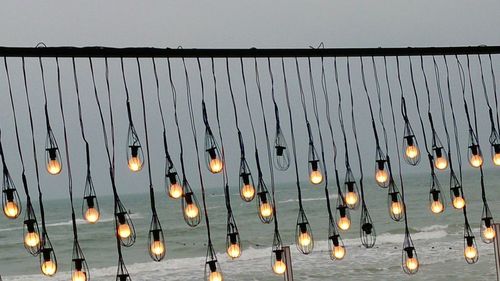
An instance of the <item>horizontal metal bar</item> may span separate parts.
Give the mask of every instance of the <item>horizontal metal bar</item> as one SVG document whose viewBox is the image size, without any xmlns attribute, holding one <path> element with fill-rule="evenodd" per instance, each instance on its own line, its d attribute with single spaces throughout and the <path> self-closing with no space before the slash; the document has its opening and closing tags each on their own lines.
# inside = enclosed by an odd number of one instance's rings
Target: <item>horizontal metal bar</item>
<svg viewBox="0 0 500 281">
<path fill-rule="evenodd" d="M 456 47 L 418 47 L 396 48 L 328 48 L 316 49 L 312 48 L 294 49 L 258 49 L 254 48 L 248 49 L 197 49 L 145 48 L 141 47 L 137 48 L 83 47 L 45 47 L 37 48 L 15 47 L 0 47 L 0 57 L 85 57 L 102 58 L 106 57 L 111 58 L 116 57 L 159 57 L 182 58 L 192 58 L 196 57 L 205 58 L 258 58 L 301 57 L 344 57 L 417 56 L 462 55 L 473 54 L 500 54 L 500 46 L 460 46 Z"/>
</svg>

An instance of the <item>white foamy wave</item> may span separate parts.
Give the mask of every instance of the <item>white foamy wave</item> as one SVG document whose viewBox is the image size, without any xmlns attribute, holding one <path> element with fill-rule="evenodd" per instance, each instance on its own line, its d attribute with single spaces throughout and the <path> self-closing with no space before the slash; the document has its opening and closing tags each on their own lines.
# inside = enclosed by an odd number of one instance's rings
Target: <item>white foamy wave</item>
<svg viewBox="0 0 500 281">
<path fill-rule="evenodd" d="M 448 229 L 449 226 L 447 225 L 430 225 L 432 226 L 428 226 L 420 228 L 416 228 L 417 231 L 422 232 L 426 232 L 438 230 L 444 230 Z"/>
</svg>

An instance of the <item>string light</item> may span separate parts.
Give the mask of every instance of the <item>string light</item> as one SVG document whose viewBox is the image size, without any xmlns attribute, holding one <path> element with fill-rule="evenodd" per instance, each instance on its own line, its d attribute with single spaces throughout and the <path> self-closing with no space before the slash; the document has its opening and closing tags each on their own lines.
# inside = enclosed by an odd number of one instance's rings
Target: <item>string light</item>
<svg viewBox="0 0 500 281">
<path fill-rule="evenodd" d="M 285 258 L 284 251 L 282 247 L 282 243 L 281 238 L 279 232 L 275 231 L 273 241 L 272 251 L 271 264 L 272 269 L 275 274 L 279 275 L 283 275 L 287 269 Z"/>
<path fill-rule="evenodd" d="M 11 177 L 6 163 L 2 144 L 0 139 L 0 155 L 2 161 L 3 167 L 3 173 L 2 196 L 2 209 L 5 216 L 9 219 L 14 219 L 18 218 L 21 213 L 21 201 L 18 193 L 14 183 Z M 1 129 L 0 131 L 0 137 L 1 139 Z"/>
</svg>

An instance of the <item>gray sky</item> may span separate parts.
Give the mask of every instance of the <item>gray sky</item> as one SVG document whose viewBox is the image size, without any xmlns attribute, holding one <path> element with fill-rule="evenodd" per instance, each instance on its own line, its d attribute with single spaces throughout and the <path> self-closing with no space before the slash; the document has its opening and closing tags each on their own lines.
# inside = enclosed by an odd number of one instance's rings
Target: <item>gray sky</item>
<svg viewBox="0 0 500 281">
<path fill-rule="evenodd" d="M 146 1 L 138 5 L 136 1 L 69 1 L 4 1 L 0 14 L 0 46 L 34 46 L 41 40 L 49 46 L 139 46 L 199 48 L 250 47 L 306 47 L 324 42 L 326 47 L 366 47 L 488 45 L 500 45 L 498 34 L 500 3 L 496 1 L 404 1 L 272 1 Z M 78 66 L 86 132 L 91 144 L 96 189 L 99 194 L 110 193 L 101 129 L 90 81 L 88 62 L 80 59 Z M 117 60 L 111 60 L 110 65 L 117 143 L 118 184 L 120 192 L 145 192 L 148 185 L 146 171 L 134 176 L 126 170 L 125 145 L 127 128 L 124 91 Z M 68 122 L 68 130 L 76 196 L 82 193 L 84 177 L 84 149 L 78 126 L 76 98 L 69 60 L 62 60 L 63 90 Z M 160 122 L 150 60 L 143 61 L 154 180 L 156 188 L 162 188 L 164 164 Z M 223 59 L 217 61 L 218 90 L 220 95 L 223 134 L 230 171 L 230 183 L 237 184 L 239 153 Z M 359 59 L 353 58 L 352 68 L 358 128 L 367 176 L 373 174 L 374 145 L 367 105 L 360 78 Z M 3 67 L 0 71 L 0 110 L 2 138 L 12 173 L 19 188 L 21 183 L 12 116 Z M 287 60 L 287 69 L 302 180 L 306 174 L 307 139 L 293 60 Z M 34 117 L 38 156 L 42 163 L 45 141 L 45 125 L 43 115 L 43 98 L 37 61 L 28 59 L 28 77 Z M 192 184 L 197 182 L 191 131 L 188 126 L 184 79 L 180 61 L 172 62 L 180 106 L 180 116 L 186 152 L 188 176 Z M 24 158 L 31 159 L 31 142 L 21 77 L 19 60 L 9 58 Z M 172 102 L 165 61 L 159 61 L 158 66 L 171 153 L 179 171 L 178 143 L 173 120 Z M 253 141 L 244 104 L 238 61 L 231 61 L 232 75 L 247 155 L 252 171 L 256 173 L 253 151 Z M 51 123 L 59 143 L 63 148 L 62 126 L 58 101 L 54 59 L 45 59 Z M 135 60 L 126 61 L 128 81 L 132 98 L 133 115 L 143 146 L 145 141 Z M 261 116 L 254 79 L 253 61 L 245 60 L 254 120 L 257 125 L 260 154 L 265 157 L 265 147 Z M 332 71 L 332 60 L 327 60 L 327 74 L 336 141 L 340 152 L 339 165 L 343 163 L 343 151 L 337 113 L 337 101 Z M 281 119 L 287 139 L 291 145 L 287 110 L 284 101 L 283 83 L 279 62 L 274 60 L 273 67 Z M 203 143 L 198 72 L 194 59 L 188 62 L 200 143 Z M 271 139 L 274 135 L 274 118 L 271 106 L 269 76 L 265 60 L 260 60 L 260 71 Z M 407 58 L 402 58 L 403 80 L 412 124 L 424 149 L 407 70 Z M 42 183 L 47 198 L 66 197 L 59 187 L 67 187 L 66 175 L 52 178 L 42 172 Z M 346 124 L 350 140 L 351 158 L 355 158 L 351 130 L 345 67 L 345 59 L 339 61 Z M 204 59 L 203 64 L 210 123 L 216 132 L 212 76 L 209 71 L 210 63 Z M 315 132 L 316 147 L 320 149 L 312 108 L 306 60 L 300 60 L 310 122 Z M 461 132 L 466 130 L 455 66 L 452 62 L 453 91 Z M 327 150 L 332 150 L 326 124 L 319 75 L 314 80 L 319 100 L 323 136 Z M 390 59 L 391 88 L 395 94 L 396 118 L 401 121 L 394 60 Z M 100 99 L 105 100 L 105 85 L 102 60 L 95 61 Z M 473 72 L 481 119 L 486 117 L 484 100 L 477 71 Z M 423 111 L 426 103 L 419 63 L 415 59 L 416 75 Z M 370 94 L 377 110 L 370 60 L 365 60 Z M 433 111 L 438 128 L 442 128 L 436 94 L 433 90 Z M 485 155 L 488 151 L 487 140 L 489 126 L 484 125 L 480 135 Z M 435 85 L 431 59 L 426 59 L 426 68 L 432 89 Z M 220 177 L 210 176 L 203 170 L 208 185 L 220 185 Z M 286 173 L 278 173 L 278 182 L 290 182 L 291 169 Z M 28 173 L 33 181 L 33 162 L 26 160 Z M 382 81 L 382 94 L 387 105 L 386 83 Z M 427 163 L 423 162 L 415 171 L 428 171 Z M 319 74 L 318 59 L 313 61 L 314 73 Z M 500 78 L 499 58 L 495 57 L 495 68 Z M 467 136 L 462 134 L 461 145 L 465 150 Z M 388 107 L 384 111 L 386 122 L 390 121 Z M 358 176 L 357 161 L 353 160 L 352 164 Z M 264 158 L 264 174 L 269 172 Z M 379 76 L 383 77 L 379 59 Z M 473 59 L 473 67 L 477 70 L 477 61 Z M 34 185 L 30 193 L 35 194 Z"/>
</svg>

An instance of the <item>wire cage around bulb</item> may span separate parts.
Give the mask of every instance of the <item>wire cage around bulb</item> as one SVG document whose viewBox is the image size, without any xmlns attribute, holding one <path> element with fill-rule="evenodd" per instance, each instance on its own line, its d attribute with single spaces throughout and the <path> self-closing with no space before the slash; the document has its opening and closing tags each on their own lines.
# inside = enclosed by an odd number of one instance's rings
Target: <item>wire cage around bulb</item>
<svg viewBox="0 0 500 281">
<path fill-rule="evenodd" d="M 388 209 L 389 215 L 391 219 L 397 222 L 402 220 L 404 217 L 404 210 L 405 206 L 404 206 L 401 194 L 393 179 L 391 178 L 388 190 Z"/>
<path fill-rule="evenodd" d="M 450 181 L 450 197 L 453 208 L 457 209 L 462 209 L 465 207 L 466 203 L 465 199 L 464 199 L 462 190 L 462 186 L 456 175 L 453 170 L 452 172 L 451 170 Z"/>
<path fill-rule="evenodd" d="M 40 255 L 39 254 L 40 262 L 40 267 L 42 274 L 49 277 L 54 276 L 57 272 L 58 267 L 57 258 L 51 242 L 47 233 L 42 233 L 42 237 Z"/>
<path fill-rule="evenodd" d="M 414 166 L 418 165 L 421 159 L 421 155 L 419 145 L 409 121 L 406 121 L 404 128 L 404 136 L 402 148 L 403 148 L 403 155 L 405 162 L 410 165 Z"/>
<path fill-rule="evenodd" d="M 191 227 L 195 227 L 200 224 L 201 218 L 200 206 L 196 197 L 188 181 L 185 179 L 183 183 L 183 191 L 182 202 L 181 207 L 182 205 L 183 216 L 186 223 Z"/>
<path fill-rule="evenodd" d="M 483 202 L 483 208 L 481 220 L 481 238 L 483 242 L 489 244 L 493 242 L 497 234 L 494 225 L 494 220 L 490 211 L 488 204 L 485 202 Z"/>
<path fill-rule="evenodd" d="M 350 167 L 346 167 L 346 174 L 344 182 L 344 191 L 343 193 L 344 197 L 344 201 L 348 208 L 354 210 L 358 208 L 360 204 L 360 199 L 358 186 L 356 182 L 352 171 Z"/>
<path fill-rule="evenodd" d="M 434 165 L 437 170 L 442 171 L 446 170 L 448 167 L 448 160 L 447 153 L 440 140 L 437 134 L 438 133 L 434 133 L 433 139 L 433 143 L 432 147 L 433 155 Z"/>
<path fill-rule="evenodd" d="M 345 231 L 349 230 L 351 225 L 351 220 L 350 213 L 349 209 L 344 200 L 342 196 L 339 196 L 337 200 L 337 204 L 335 216 L 336 216 L 335 220 L 336 220 L 337 225 L 340 230 Z"/>
<path fill-rule="evenodd" d="M 441 186 L 437 177 L 435 174 L 432 174 L 430 191 L 429 192 L 429 207 L 431 212 L 435 214 L 439 214 L 445 211 L 445 198 L 442 193 Z"/>
<path fill-rule="evenodd" d="M 72 275 L 72 281 L 90 281 L 90 272 L 85 257 L 81 248 L 78 241 L 75 238 L 73 245 L 72 265 L 71 269 Z"/>
<path fill-rule="evenodd" d="M 134 225 L 127 210 L 118 198 L 116 203 L 115 201 L 115 216 L 116 234 L 120 240 L 122 246 L 126 247 L 130 247 L 135 244 L 136 238 L 136 234 Z"/>
<path fill-rule="evenodd" d="M 182 183 L 178 174 L 170 157 L 167 155 L 166 159 L 165 176 L 166 191 L 169 197 L 173 199 L 180 199 L 183 195 L 184 193 Z"/>
<path fill-rule="evenodd" d="M 217 259 L 216 253 L 211 242 L 209 241 L 207 249 L 207 253 L 206 258 L 204 280 L 207 281 L 223 281 L 223 277 L 221 268 L 219 263 Z"/>
<path fill-rule="evenodd" d="M 272 222 L 274 217 L 274 208 L 272 203 L 272 199 L 267 187 L 262 177 L 259 177 L 257 188 L 257 207 L 258 215 L 262 223 L 268 224 Z"/>
<path fill-rule="evenodd" d="M 287 143 L 283 133 L 280 127 L 278 125 L 276 129 L 276 134 L 274 144 L 274 161 L 273 161 L 276 168 L 281 171 L 285 171 L 289 168 L 290 164 L 290 153 L 288 149 Z"/>
<path fill-rule="evenodd" d="M 491 155 L 493 162 L 494 165 L 496 166 L 500 166 L 500 138 L 497 132 L 493 127 L 490 136 L 489 141 L 491 145 Z"/>
<path fill-rule="evenodd" d="M 380 148 L 381 147 L 377 147 L 376 151 L 375 166 L 375 181 L 378 186 L 382 188 L 386 188 L 389 186 L 390 182 L 391 176 L 389 172 L 389 168 L 388 161 L 386 157 Z"/>
<path fill-rule="evenodd" d="M 122 257 L 119 258 L 119 259 L 116 277 L 115 281 L 131 281 L 131 278 L 129 273 L 126 267 Z"/>
<path fill-rule="evenodd" d="M 311 254 L 314 248 L 314 239 L 311 227 L 304 210 L 301 207 L 299 210 L 296 227 L 295 236 L 296 247 L 301 253 L 306 255 Z"/>
<path fill-rule="evenodd" d="M 308 163 L 309 179 L 311 183 L 316 185 L 322 183 L 323 181 L 323 175 L 321 167 L 321 162 L 319 158 L 319 154 L 318 154 L 314 145 L 311 141 L 309 144 L 308 161 Z"/>
<path fill-rule="evenodd" d="M 468 156 L 469 164 L 474 168 L 480 168 L 483 164 L 483 155 L 477 137 L 473 131 L 474 130 L 469 130 L 469 137 Z"/>
<path fill-rule="evenodd" d="M 14 183 L 7 168 L 4 165 L 3 172 L 2 198 L 2 209 L 5 216 L 9 219 L 14 219 L 18 218 L 22 211 L 22 203 Z"/>
<path fill-rule="evenodd" d="M 343 241 L 338 231 L 337 226 L 333 218 L 329 218 L 329 229 L 328 244 L 330 256 L 331 260 L 335 261 L 336 260 L 341 260 L 345 257 L 346 251 Z"/>
<path fill-rule="evenodd" d="M 376 231 L 373 222 L 369 213 L 368 209 L 364 203 L 363 202 L 362 206 L 360 222 L 360 237 L 362 244 L 365 248 L 371 248 L 375 245 L 376 241 Z"/>
<path fill-rule="evenodd" d="M 419 262 L 417 253 L 410 235 L 408 231 L 407 231 L 405 235 L 405 239 L 403 244 L 402 257 L 402 267 L 404 272 L 410 275 L 412 275 L 418 272 L 419 268 Z"/>
<path fill-rule="evenodd" d="M 60 152 L 58 145 L 52 130 L 49 126 L 47 129 L 46 146 L 45 151 L 46 149 L 46 167 L 49 174 L 53 175 L 57 175 L 61 173 L 62 169 L 62 164 Z"/>
<path fill-rule="evenodd" d="M 277 230 L 275 230 L 274 235 L 272 248 L 271 261 L 271 267 L 274 273 L 278 275 L 282 275 L 286 272 L 287 268 L 286 264 L 287 264 L 285 255 L 280 234 Z"/>
<path fill-rule="evenodd" d="M 138 172 L 142 170 L 144 161 L 144 156 L 142 146 L 135 128 L 131 122 L 129 125 L 127 141 L 127 158 L 129 170 L 133 172 Z"/>
<path fill-rule="evenodd" d="M 24 247 L 31 255 L 36 256 L 40 253 L 41 245 L 41 240 L 40 233 L 35 213 L 32 205 L 30 201 L 28 201 L 27 204 L 24 222 L 23 234 L 24 242 Z"/>
<path fill-rule="evenodd" d="M 85 220 L 89 223 L 93 224 L 97 223 L 100 218 L 100 210 L 92 178 L 90 171 L 88 171 L 87 174 L 82 206 L 82 215 Z"/>
<path fill-rule="evenodd" d="M 206 126 L 205 135 L 205 159 L 206 165 L 208 169 L 212 174 L 216 174 L 221 172 L 224 167 L 224 163 L 222 162 L 221 153 L 218 145 L 210 128 Z"/>
<path fill-rule="evenodd" d="M 240 182 L 239 181 L 240 187 L 240 196 L 243 201 L 247 202 L 251 202 L 255 197 L 256 193 L 254 181 L 253 177 L 248 164 L 245 157 L 241 157 L 240 164 L 239 176 Z"/>
<path fill-rule="evenodd" d="M 238 228 L 233 215 L 231 211 L 228 215 L 227 221 L 226 244 L 226 252 L 229 258 L 233 260 L 239 258 L 241 255 L 242 249 L 241 245 L 241 241 L 239 233 Z"/>
<path fill-rule="evenodd" d="M 161 224 L 156 214 L 152 214 L 152 219 L 150 225 L 148 237 L 148 251 L 150 256 L 154 261 L 158 262 L 164 259 L 166 252 L 166 247 L 163 230 L 162 229 Z"/>
<path fill-rule="evenodd" d="M 464 226 L 464 257 L 467 263 L 469 264 L 473 264 L 477 262 L 479 258 L 479 254 L 476 242 L 475 237 L 467 220 Z"/>
</svg>

